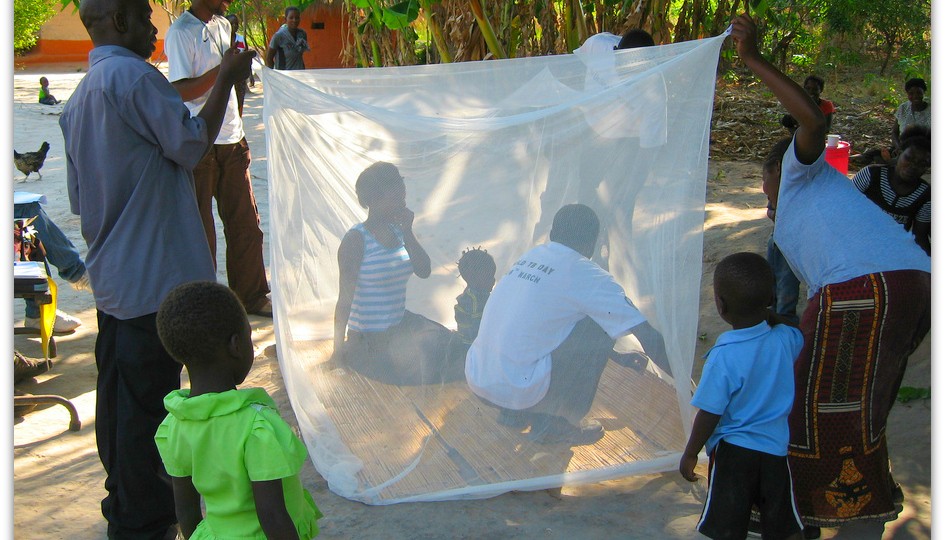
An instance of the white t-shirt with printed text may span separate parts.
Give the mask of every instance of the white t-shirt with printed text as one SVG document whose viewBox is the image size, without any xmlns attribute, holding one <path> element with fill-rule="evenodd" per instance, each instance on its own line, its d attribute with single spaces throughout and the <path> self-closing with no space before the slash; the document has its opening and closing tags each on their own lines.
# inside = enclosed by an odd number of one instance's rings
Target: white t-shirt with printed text
<svg viewBox="0 0 945 540">
<path fill-rule="evenodd" d="M 614 340 L 646 321 L 611 275 L 595 263 L 567 246 L 556 242 L 548 242 L 526 252 L 499 281 L 485 306 L 479 333 L 467 353 L 466 364 L 467 383 L 475 394 L 495 404 L 512 409 L 525 409 L 540 402 L 549 388 L 551 371 L 551 353 L 563 343 L 578 322 L 586 317 L 592 318 Z"/>
</svg>

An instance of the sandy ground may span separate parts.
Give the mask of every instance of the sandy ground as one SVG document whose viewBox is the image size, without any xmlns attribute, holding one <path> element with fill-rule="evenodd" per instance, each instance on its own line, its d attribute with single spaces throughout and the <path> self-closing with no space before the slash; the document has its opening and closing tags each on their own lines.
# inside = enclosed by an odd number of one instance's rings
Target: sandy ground
<svg viewBox="0 0 945 540">
<path fill-rule="evenodd" d="M 566 486 L 560 491 L 514 492 L 491 499 L 372 507 L 342 498 L 330 492 L 310 462 L 302 471 L 303 481 L 326 516 L 320 521 L 323 538 L 697 538 L 693 529 L 702 506 L 697 492 L 674 471 L 583 486 Z M 74 334 L 57 338 L 58 352 L 52 371 L 17 387 L 32 394 L 58 394 L 73 400 L 83 425 L 79 432 L 67 432 L 68 416 L 64 407 L 42 407 L 13 423 L 13 517 L 15 538 L 70 539 L 105 538 L 105 524 L 98 505 L 104 494 L 104 474 L 96 452 L 94 435 L 95 367 L 93 351 L 96 329 L 94 301 L 89 293 L 76 291 L 61 281 L 60 308 L 82 319 L 83 324 Z M 717 260 L 737 250 L 762 253 L 772 224 L 764 216 L 765 199 L 760 190 L 760 166 L 755 162 L 710 163 L 706 213 L 703 284 L 695 378 L 701 373 L 701 356 L 726 327 L 715 312 L 711 290 L 711 272 Z M 42 193 L 48 197 L 47 211 L 83 253 L 86 246 L 79 233 L 79 218 L 69 213 L 62 140 L 58 122 L 61 105 L 49 107 L 36 104 L 39 76 L 48 76 L 54 96 L 67 100 L 82 74 L 82 66 L 58 66 L 42 71 L 18 71 L 14 74 L 13 143 L 18 152 L 37 150 L 44 140 L 52 144 L 40 181 L 34 174 L 27 182 L 13 169 L 14 189 Z M 931 538 L 931 401 L 923 400 L 896 405 L 890 415 L 888 437 L 894 470 L 906 493 L 905 508 L 897 521 L 887 524 L 885 538 Z M 258 356 L 246 385 L 267 387 L 290 424 L 295 422 L 276 362 L 272 320 L 251 316 Z M 261 87 L 247 97 L 244 120 L 254 160 L 251 169 L 264 232 L 268 233 L 268 198 Z M 931 378 L 929 337 L 911 359 L 904 386 L 929 387 Z M 32 357 L 41 356 L 38 340 L 16 335 L 15 348 Z M 22 301 L 14 300 L 14 324 L 22 324 Z M 225 283 L 224 266 L 221 260 L 219 279 Z M 825 539 L 836 532 L 825 530 Z"/>
</svg>

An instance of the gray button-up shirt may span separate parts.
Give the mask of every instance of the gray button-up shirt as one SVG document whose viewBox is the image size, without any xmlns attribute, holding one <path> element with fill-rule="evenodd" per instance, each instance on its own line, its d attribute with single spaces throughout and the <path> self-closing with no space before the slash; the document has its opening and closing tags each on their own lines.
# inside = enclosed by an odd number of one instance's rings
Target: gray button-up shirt
<svg viewBox="0 0 945 540">
<path fill-rule="evenodd" d="M 215 280 L 215 271 L 196 202 L 192 170 L 208 148 L 206 123 L 200 118 L 192 117 L 175 89 L 159 71 L 130 50 L 117 46 L 100 46 L 89 52 L 90 69 L 64 108 L 60 121 L 65 143 L 68 192 L 73 213 L 81 215 L 81 229 L 89 249 L 86 262 L 98 310 L 123 320 L 155 313 L 166 294 L 176 285 L 197 280 Z"/>
</svg>

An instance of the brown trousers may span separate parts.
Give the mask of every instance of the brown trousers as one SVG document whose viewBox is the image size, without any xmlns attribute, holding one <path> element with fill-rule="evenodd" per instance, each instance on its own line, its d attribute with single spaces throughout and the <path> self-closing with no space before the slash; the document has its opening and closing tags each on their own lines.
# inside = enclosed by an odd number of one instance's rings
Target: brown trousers
<svg viewBox="0 0 945 540">
<path fill-rule="evenodd" d="M 269 291 L 263 259 L 263 235 L 249 172 L 251 157 L 245 138 L 234 144 L 215 144 L 193 170 L 198 205 L 210 249 L 216 266 L 216 234 L 212 209 L 212 200 L 216 199 L 218 213 L 223 225 L 226 244 L 226 265 L 228 284 L 250 313 L 266 302 L 266 295 Z"/>
</svg>

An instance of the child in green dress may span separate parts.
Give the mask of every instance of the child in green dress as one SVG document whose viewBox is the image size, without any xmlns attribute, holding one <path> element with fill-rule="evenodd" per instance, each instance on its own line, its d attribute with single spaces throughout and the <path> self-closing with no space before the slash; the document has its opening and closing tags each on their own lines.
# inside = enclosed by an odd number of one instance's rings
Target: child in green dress
<svg viewBox="0 0 945 540">
<path fill-rule="evenodd" d="M 229 538 L 275 538 L 310 539 L 318 534 L 317 519 L 322 516 L 311 496 L 303 487 L 298 476 L 307 454 L 305 446 L 281 417 L 273 400 L 263 388 L 236 389 L 250 372 L 254 355 L 250 326 L 241 302 L 228 287 L 212 282 L 192 282 L 173 289 L 162 303 L 157 315 L 158 334 L 168 352 L 187 368 L 192 388 L 173 391 L 163 400 L 169 414 L 158 428 L 155 439 L 159 452 L 172 481 L 177 517 L 184 537 L 192 539 Z M 201 496 L 205 501 L 206 517 L 201 512 Z"/>
<path fill-rule="evenodd" d="M 62 102 L 49 93 L 49 83 L 47 77 L 41 77 L 39 80 L 41 87 L 39 93 L 38 103 L 46 105 L 53 105 L 58 104 Z"/>
</svg>

